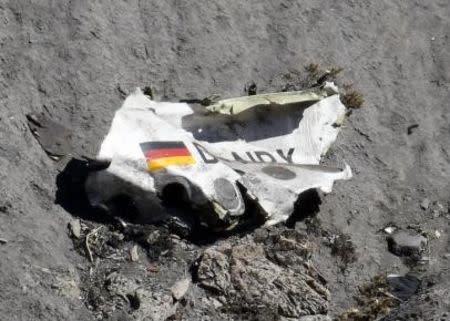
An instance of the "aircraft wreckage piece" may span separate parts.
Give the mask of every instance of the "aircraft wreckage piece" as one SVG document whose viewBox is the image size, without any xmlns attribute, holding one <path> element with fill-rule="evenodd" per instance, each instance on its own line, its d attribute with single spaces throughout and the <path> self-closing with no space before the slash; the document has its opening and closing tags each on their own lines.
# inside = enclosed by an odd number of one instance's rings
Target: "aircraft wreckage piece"
<svg viewBox="0 0 450 321">
<path fill-rule="evenodd" d="M 165 197 L 182 199 L 189 204 L 193 212 L 202 223 L 217 229 L 229 229 L 249 219 L 248 207 L 258 208 L 258 212 L 269 225 L 286 220 L 293 211 L 295 203 L 301 193 L 315 187 L 325 192 L 330 192 L 334 181 L 348 179 L 352 176 L 350 168 L 346 165 L 344 169 L 327 168 L 319 165 L 321 157 L 336 139 L 340 125 L 345 116 L 346 108 L 340 101 L 334 84 L 326 84 L 324 89 L 316 89 L 300 93 L 282 93 L 259 95 L 221 101 L 218 106 L 228 106 L 224 109 L 202 108 L 184 103 L 157 102 L 151 100 L 138 89 L 126 99 L 122 107 L 116 112 L 110 129 L 102 144 L 96 160 L 109 164 L 108 168 L 91 172 L 86 183 L 87 195 L 92 205 L 107 208 L 116 197 L 123 196 L 129 197 L 143 221 L 148 222 L 163 220 L 173 215 L 163 201 Z M 222 112 L 229 110 L 231 100 L 234 113 Z M 265 105 L 261 101 L 271 101 Z"/>
<path fill-rule="evenodd" d="M 232 115 L 240 113 L 250 108 L 258 106 L 267 105 L 275 106 L 278 105 L 285 105 L 293 103 L 312 102 L 318 101 L 328 96 L 329 88 L 312 88 L 307 90 L 301 91 L 284 92 L 253 95 L 242 97 L 232 98 L 221 100 L 207 107 L 209 111 Z"/>
</svg>

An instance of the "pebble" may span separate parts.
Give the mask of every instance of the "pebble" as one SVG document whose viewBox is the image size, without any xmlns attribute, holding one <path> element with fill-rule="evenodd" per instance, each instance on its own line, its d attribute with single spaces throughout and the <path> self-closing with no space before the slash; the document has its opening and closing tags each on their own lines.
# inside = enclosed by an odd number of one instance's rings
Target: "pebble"
<svg viewBox="0 0 450 321">
<path fill-rule="evenodd" d="M 215 309 L 218 309 L 222 307 L 223 305 L 220 301 L 215 298 L 212 298 L 211 301 L 212 304 Z"/>
<path fill-rule="evenodd" d="M 390 226 L 389 226 L 385 228 L 384 231 L 384 232 L 388 234 L 392 234 L 396 229 L 396 227 Z"/>
<path fill-rule="evenodd" d="M 149 245 L 153 245 L 157 242 L 161 235 L 161 234 L 158 230 L 154 230 L 148 235 L 147 240 L 146 240 Z"/>
<path fill-rule="evenodd" d="M 69 228 L 72 235 L 74 237 L 77 239 L 79 239 L 81 236 L 81 225 L 80 220 L 76 219 L 78 220 L 72 220 L 69 224 Z"/>
<path fill-rule="evenodd" d="M 126 238 L 125 237 L 122 233 L 118 233 L 118 232 L 114 234 L 115 238 L 117 238 L 117 240 L 122 241 Z"/>
<path fill-rule="evenodd" d="M 138 247 L 137 245 L 134 245 L 130 251 L 130 257 L 131 261 L 135 262 L 139 260 Z"/>
<path fill-rule="evenodd" d="M 187 292 L 190 286 L 191 281 L 189 278 L 185 278 L 176 282 L 172 287 L 171 290 L 173 298 L 178 301 L 184 297 L 184 296 Z"/>
<path fill-rule="evenodd" d="M 401 256 L 419 255 L 425 248 L 428 242 L 428 240 L 423 236 L 414 231 L 410 230 L 397 230 L 391 235 L 387 238 L 389 250 L 394 254 Z"/>
<path fill-rule="evenodd" d="M 0 238 L 0 244 L 4 244 L 8 243 L 8 240 L 4 239 L 5 238 Z"/>
<path fill-rule="evenodd" d="M 427 198 L 426 198 L 421 202 L 420 206 L 423 210 L 427 210 L 428 209 L 430 204 L 430 200 Z"/>
</svg>

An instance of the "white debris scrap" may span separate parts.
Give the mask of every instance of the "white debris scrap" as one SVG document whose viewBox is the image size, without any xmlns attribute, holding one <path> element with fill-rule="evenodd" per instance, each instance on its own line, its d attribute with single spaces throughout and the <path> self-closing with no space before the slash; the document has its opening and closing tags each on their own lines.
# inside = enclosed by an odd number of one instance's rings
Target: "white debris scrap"
<svg viewBox="0 0 450 321">
<path fill-rule="evenodd" d="M 392 234 L 397 228 L 393 226 L 389 226 L 385 228 L 384 227 L 384 232 L 388 234 Z"/>
<path fill-rule="evenodd" d="M 294 209 L 294 204 L 302 192 L 316 187 L 326 193 L 331 191 L 334 181 L 349 179 L 352 175 L 348 165 L 342 170 L 319 165 L 321 157 L 335 141 L 346 112 L 345 106 L 341 103 L 335 84 L 327 84 L 322 90 L 318 88 L 302 92 L 269 94 L 227 99 L 205 108 L 184 103 L 157 102 L 151 100 L 138 89 L 126 99 L 123 105 L 116 113 L 109 131 L 103 142 L 97 158 L 101 161 L 110 163 L 108 168 L 91 173 L 86 184 L 87 194 L 92 205 L 107 207 L 116 196 L 123 195 L 130 197 L 139 213 L 150 221 L 156 221 L 166 218 L 169 214 L 161 199 L 171 193 L 177 193 L 197 210 L 200 219 L 210 226 L 230 228 L 246 218 L 246 206 L 244 200 L 256 203 L 267 224 L 274 224 L 287 219 Z"/>
</svg>

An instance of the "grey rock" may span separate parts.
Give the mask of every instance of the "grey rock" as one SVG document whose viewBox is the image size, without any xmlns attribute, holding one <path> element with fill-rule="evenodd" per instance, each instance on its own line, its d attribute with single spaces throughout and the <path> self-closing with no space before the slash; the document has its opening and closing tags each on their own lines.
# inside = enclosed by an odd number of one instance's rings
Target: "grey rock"
<svg viewBox="0 0 450 321">
<path fill-rule="evenodd" d="M 434 209 L 433 212 L 433 216 L 434 218 L 438 218 L 440 215 L 441 214 L 439 210 L 438 209 Z"/>
<path fill-rule="evenodd" d="M 414 231 L 410 230 L 397 230 L 391 235 L 387 238 L 389 250 L 394 254 L 400 256 L 407 256 L 420 255 L 424 250 L 428 242 L 428 239 Z"/>
<path fill-rule="evenodd" d="M 404 276 L 387 276 L 387 280 L 391 293 L 396 297 L 404 301 L 408 300 L 409 298 L 415 294 L 420 284 L 420 280 L 416 277 L 412 275 L 406 275 Z"/>
<path fill-rule="evenodd" d="M 322 283 L 309 275 L 308 271 L 302 269 L 300 264 L 295 268 L 277 265 L 266 257 L 266 253 L 262 244 L 257 244 L 252 241 L 244 240 L 233 246 L 228 244 L 207 249 L 200 260 L 198 268 L 198 278 L 201 285 L 220 293 L 230 300 L 236 301 L 236 296 L 241 303 L 250 306 L 258 306 L 262 305 L 273 311 L 278 311 L 281 316 L 292 318 L 297 318 L 302 316 L 327 313 L 329 293 Z M 289 252 L 288 249 L 295 249 L 295 241 L 280 238 L 281 242 L 280 246 L 286 249 L 286 256 Z"/>
<path fill-rule="evenodd" d="M 116 272 L 112 272 L 106 279 L 106 288 L 112 296 L 123 301 L 125 297 L 128 303 L 133 310 L 131 314 L 133 320 L 141 321 L 145 320 L 160 321 L 166 320 L 176 312 L 177 304 L 173 304 L 173 298 L 167 290 L 155 288 L 150 289 L 142 286 L 134 280 Z"/>
<path fill-rule="evenodd" d="M 191 282 L 190 278 L 186 278 L 176 282 L 172 287 L 171 289 L 172 295 L 174 298 L 177 301 L 183 298 L 189 289 Z"/>
<path fill-rule="evenodd" d="M 231 275 L 227 272 L 229 269 L 229 259 L 227 255 L 215 248 L 207 248 L 204 252 L 198 267 L 198 276 L 201 283 L 204 287 L 224 293 L 228 291 L 229 286 L 231 286 Z"/>
<path fill-rule="evenodd" d="M 163 321 L 176 313 L 177 304 L 172 304 L 172 298 L 170 295 L 161 293 L 154 293 L 146 289 L 140 288 L 136 290 L 135 294 L 139 301 L 139 305 L 138 310 L 134 312 L 135 320 L 142 320 Z"/>
<path fill-rule="evenodd" d="M 430 200 L 428 198 L 424 198 L 420 205 L 420 206 L 423 210 L 427 210 L 428 209 L 430 204 Z"/>
<path fill-rule="evenodd" d="M 331 321 L 332 319 L 327 315 L 312 315 L 310 316 L 305 316 L 300 318 L 299 321 Z"/>
<path fill-rule="evenodd" d="M 158 230 L 153 230 L 148 236 L 146 242 L 147 240 L 148 245 L 153 245 L 157 242 L 161 235 L 160 231 Z"/>
<path fill-rule="evenodd" d="M 139 260 L 138 247 L 137 245 L 134 245 L 130 251 L 130 258 L 132 262 L 135 262 Z"/>
<path fill-rule="evenodd" d="M 216 309 L 218 309 L 222 307 L 223 305 L 219 300 L 215 298 L 211 298 L 210 303 L 211 301 L 212 306 Z"/>
<path fill-rule="evenodd" d="M 0 238 L 0 244 L 4 244 L 8 243 L 8 240 L 3 238 Z"/>
<path fill-rule="evenodd" d="M 69 229 L 71 234 L 74 238 L 79 239 L 81 236 L 81 225 L 80 220 L 76 219 L 77 220 L 71 220 L 73 221 L 69 222 Z"/>
<path fill-rule="evenodd" d="M 130 321 L 132 320 L 131 316 L 130 316 L 124 311 L 114 311 L 111 316 L 110 319 L 110 321 Z"/>
<path fill-rule="evenodd" d="M 113 232 L 115 233 L 112 233 L 110 238 L 109 241 L 109 245 L 113 247 L 114 248 L 119 248 L 124 239 L 124 235 L 123 234 L 118 232 Z"/>
</svg>

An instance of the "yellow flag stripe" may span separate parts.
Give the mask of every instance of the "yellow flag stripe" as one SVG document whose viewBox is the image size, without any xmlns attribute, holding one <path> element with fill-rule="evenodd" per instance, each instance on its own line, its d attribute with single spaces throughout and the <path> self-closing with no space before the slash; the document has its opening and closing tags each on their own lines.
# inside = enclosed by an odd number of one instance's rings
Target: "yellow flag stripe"
<svg viewBox="0 0 450 321">
<path fill-rule="evenodd" d="M 147 164 L 148 170 L 152 171 L 164 168 L 168 166 L 175 165 L 189 165 L 194 164 L 196 163 L 195 159 L 191 156 L 175 156 L 173 157 L 166 157 L 155 159 L 147 160 Z"/>
</svg>

